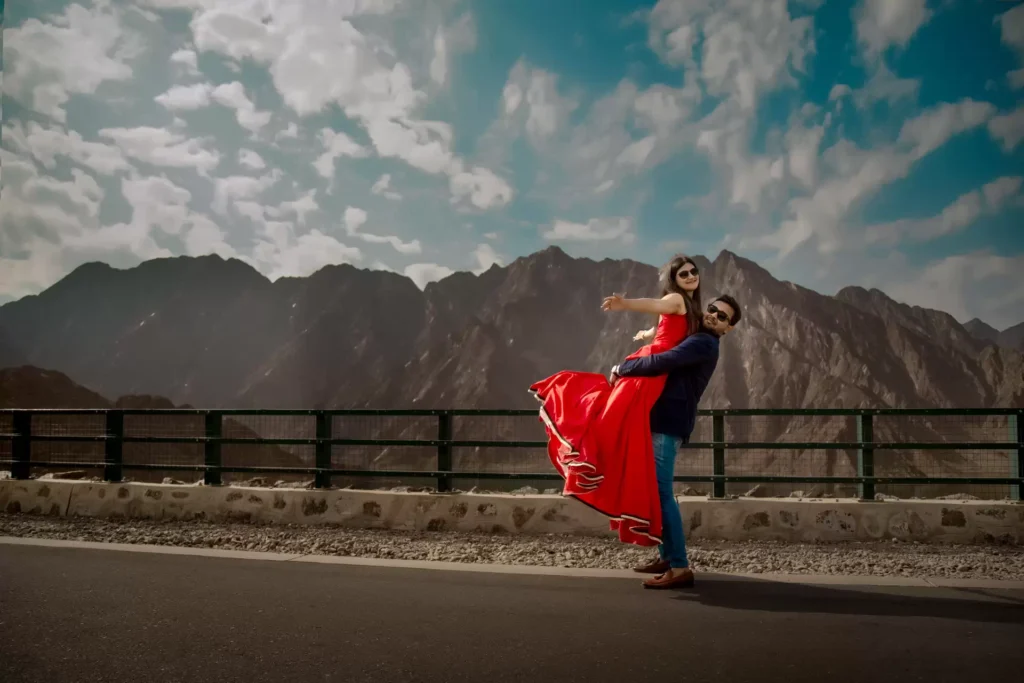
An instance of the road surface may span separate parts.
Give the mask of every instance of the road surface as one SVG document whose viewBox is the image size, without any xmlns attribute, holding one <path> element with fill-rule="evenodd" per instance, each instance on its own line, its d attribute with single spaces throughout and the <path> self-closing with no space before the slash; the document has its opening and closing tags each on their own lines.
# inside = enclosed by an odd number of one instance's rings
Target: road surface
<svg viewBox="0 0 1024 683">
<path fill-rule="evenodd" d="M 666 592 L 641 590 L 638 580 L 492 574 L 122 552 L 106 550 L 0 545 L 0 679 L 6 683 L 120 681 L 201 682 L 487 682 L 709 681 L 733 682 L 948 681 L 997 676 L 1019 681 L 1024 665 L 1024 591 L 905 587 L 817 586 L 719 577 L 702 579 L 694 590 Z"/>
</svg>

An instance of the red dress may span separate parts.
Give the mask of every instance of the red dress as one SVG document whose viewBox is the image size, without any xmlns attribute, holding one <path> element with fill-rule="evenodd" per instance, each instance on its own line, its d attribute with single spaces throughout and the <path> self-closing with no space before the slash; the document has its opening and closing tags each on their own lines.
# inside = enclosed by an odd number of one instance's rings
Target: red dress
<svg viewBox="0 0 1024 683">
<path fill-rule="evenodd" d="M 540 417 L 548 432 L 548 454 L 557 471 L 565 480 L 563 495 L 571 496 L 610 518 L 610 529 L 617 530 L 621 542 L 653 547 L 661 542 L 662 525 L 650 427 L 650 411 L 664 388 L 665 376 L 621 378 L 613 388 L 604 374 L 563 371 L 534 384 L 529 389 L 541 403 Z M 673 314 L 660 316 L 654 340 L 626 358 L 642 357 L 670 349 L 685 338 L 687 330 L 686 316 Z"/>
</svg>

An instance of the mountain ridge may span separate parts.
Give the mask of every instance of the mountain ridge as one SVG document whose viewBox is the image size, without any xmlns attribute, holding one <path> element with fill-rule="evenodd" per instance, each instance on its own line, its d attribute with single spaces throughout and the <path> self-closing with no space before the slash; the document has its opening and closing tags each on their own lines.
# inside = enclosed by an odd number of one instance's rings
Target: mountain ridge
<svg viewBox="0 0 1024 683">
<path fill-rule="evenodd" d="M 634 260 L 574 258 L 556 245 L 479 273 L 458 272 L 420 289 L 406 276 L 344 264 L 326 266 L 309 276 L 268 279 L 243 261 L 215 256 L 158 258 L 128 269 L 116 269 L 98 262 L 82 265 L 46 291 L 0 306 L 0 363 L 5 339 L 18 339 L 18 351 L 5 353 L 19 363 L 55 369 L 105 395 L 150 394 L 202 407 L 283 408 L 429 407 L 530 408 L 525 386 L 563 368 L 603 372 L 637 347 L 632 334 L 654 322 L 651 316 L 600 312 L 600 298 L 615 291 L 632 296 L 657 296 L 657 268 Z M 982 407 L 1020 399 L 1021 352 L 985 343 L 946 313 L 902 304 L 876 289 L 845 287 L 832 297 L 775 277 L 758 263 L 723 249 L 713 261 L 697 255 L 705 303 L 720 292 L 736 295 L 744 309 L 743 322 L 723 341 L 720 367 L 705 396 L 704 407 Z"/>
</svg>

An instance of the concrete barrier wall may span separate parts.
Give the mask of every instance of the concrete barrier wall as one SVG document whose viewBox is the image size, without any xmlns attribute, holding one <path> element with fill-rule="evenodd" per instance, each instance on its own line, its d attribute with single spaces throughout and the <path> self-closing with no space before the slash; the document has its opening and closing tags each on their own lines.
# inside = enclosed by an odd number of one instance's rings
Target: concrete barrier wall
<svg viewBox="0 0 1024 683">
<path fill-rule="evenodd" d="M 277 489 L 227 486 L 217 487 L 127 483 L 122 484 L 53 480 L 7 480 L 0 480 L 0 509 L 10 513 L 62 516 L 229 521 L 306 524 L 331 524 L 360 528 L 538 534 L 609 534 L 607 519 L 580 503 L 557 495 L 404 493 L 390 491 Z M 679 498 L 688 539 L 774 539 L 792 542 L 901 540 L 940 543 L 1001 543 L 1024 544 L 1024 504 L 1010 502 L 910 500 L 866 502 L 846 499 L 805 500 L 761 498 L 712 500 L 702 497 Z"/>
</svg>

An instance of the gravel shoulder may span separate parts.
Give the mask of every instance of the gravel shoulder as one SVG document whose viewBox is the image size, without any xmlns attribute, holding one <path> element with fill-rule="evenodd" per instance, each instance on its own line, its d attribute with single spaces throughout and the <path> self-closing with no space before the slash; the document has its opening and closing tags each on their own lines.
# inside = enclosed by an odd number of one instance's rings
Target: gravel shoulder
<svg viewBox="0 0 1024 683">
<path fill-rule="evenodd" d="M 86 518 L 52 518 L 0 513 L 0 535 L 83 541 L 147 544 L 224 549 L 410 560 L 590 568 L 627 569 L 651 557 L 651 550 L 625 545 L 612 538 L 548 535 L 544 536 L 364 530 L 327 526 L 278 525 L 245 523 L 227 524 L 197 521 L 109 520 Z M 797 544 L 766 541 L 748 542 L 702 542 L 689 544 L 689 557 L 696 572 L 886 576 L 1013 580 L 1024 580 L 1024 546 L 943 546 L 894 542 Z"/>
</svg>

